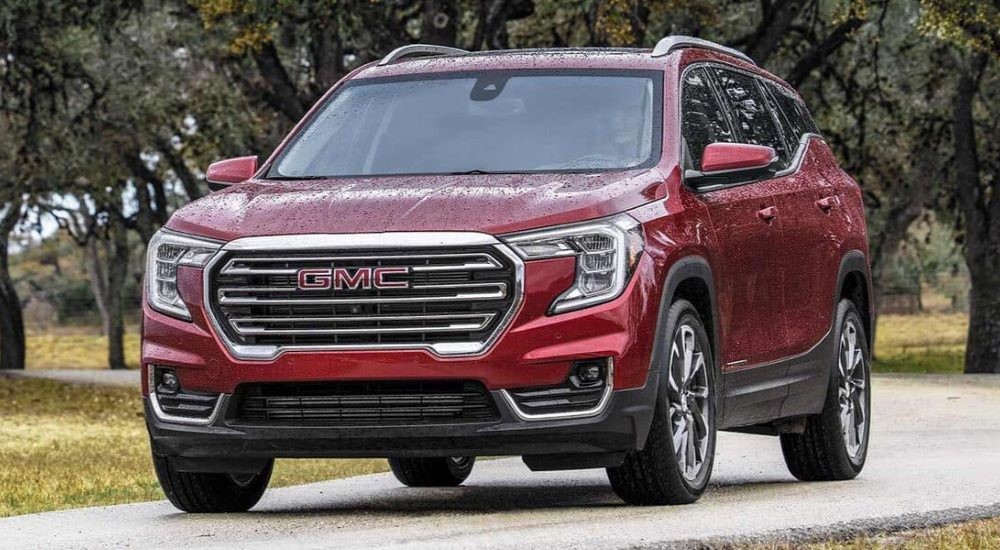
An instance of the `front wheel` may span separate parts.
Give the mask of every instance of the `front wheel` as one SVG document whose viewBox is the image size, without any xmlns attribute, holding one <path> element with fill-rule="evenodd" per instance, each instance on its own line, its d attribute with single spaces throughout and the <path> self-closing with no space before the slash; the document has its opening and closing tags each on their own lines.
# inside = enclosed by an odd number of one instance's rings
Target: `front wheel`
<svg viewBox="0 0 1000 550">
<path fill-rule="evenodd" d="M 395 477 L 403 484 L 412 487 L 449 487 L 458 486 L 467 479 L 471 472 L 475 463 L 475 457 L 432 457 L 428 458 L 388 458 L 390 468 Z"/>
<path fill-rule="evenodd" d="M 781 444 L 786 463 L 793 476 L 804 481 L 827 481 L 852 479 L 860 473 L 865 463 L 868 447 L 871 415 L 870 408 L 870 358 L 865 331 L 861 318 L 852 302 L 843 299 L 838 306 L 837 352 L 822 412 L 807 419 L 804 434 L 781 434 Z"/>
<path fill-rule="evenodd" d="M 697 310 L 686 300 L 678 300 L 669 309 L 667 326 L 670 341 L 663 373 L 667 377 L 666 386 L 661 386 L 648 439 L 643 450 L 628 452 L 623 465 L 606 470 L 613 489 L 626 503 L 641 505 L 685 504 L 695 502 L 707 487 L 713 466 L 716 440 L 715 368 L 709 339 Z"/>
<path fill-rule="evenodd" d="M 259 501 L 267 487 L 271 476 L 274 460 L 268 461 L 261 471 L 254 473 L 203 473 L 177 471 L 169 457 L 153 455 L 154 468 L 162 488 L 167 497 L 175 507 L 185 512 L 206 513 L 246 512 Z"/>
</svg>

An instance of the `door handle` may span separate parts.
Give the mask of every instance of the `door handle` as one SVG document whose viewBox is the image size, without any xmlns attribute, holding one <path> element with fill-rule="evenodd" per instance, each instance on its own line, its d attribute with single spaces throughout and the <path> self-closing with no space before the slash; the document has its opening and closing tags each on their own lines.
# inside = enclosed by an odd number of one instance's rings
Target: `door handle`
<svg viewBox="0 0 1000 550">
<path fill-rule="evenodd" d="M 821 210 L 827 213 L 837 205 L 837 201 L 835 196 L 830 196 L 819 199 L 815 202 L 816 206 Z"/>
<path fill-rule="evenodd" d="M 763 221 L 769 224 L 777 217 L 778 213 L 776 206 L 770 206 L 757 211 L 757 216 Z"/>
</svg>

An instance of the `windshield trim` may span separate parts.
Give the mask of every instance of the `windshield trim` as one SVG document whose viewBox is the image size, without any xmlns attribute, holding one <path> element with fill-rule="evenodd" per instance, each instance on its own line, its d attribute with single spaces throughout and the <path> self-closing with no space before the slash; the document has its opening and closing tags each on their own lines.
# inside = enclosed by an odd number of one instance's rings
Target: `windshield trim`
<svg viewBox="0 0 1000 550">
<path fill-rule="evenodd" d="M 622 173 L 653 168 L 660 163 L 663 151 L 664 99 L 663 95 L 665 71 L 653 69 L 488 69 L 425 73 L 415 73 L 378 77 L 363 77 L 353 78 L 340 85 L 322 101 L 282 143 L 279 150 L 262 170 L 261 181 L 277 181 L 288 182 L 301 181 L 422 176 L 462 175 L 450 171 L 335 175 L 317 176 L 287 176 L 277 172 L 277 167 L 299 138 L 343 91 L 352 87 L 386 83 L 471 78 L 488 73 L 492 75 L 525 76 L 626 76 L 650 78 L 653 88 L 651 151 L 648 158 L 642 163 L 626 167 L 523 170 L 496 172 L 487 172 L 477 175 L 584 174 Z"/>
</svg>

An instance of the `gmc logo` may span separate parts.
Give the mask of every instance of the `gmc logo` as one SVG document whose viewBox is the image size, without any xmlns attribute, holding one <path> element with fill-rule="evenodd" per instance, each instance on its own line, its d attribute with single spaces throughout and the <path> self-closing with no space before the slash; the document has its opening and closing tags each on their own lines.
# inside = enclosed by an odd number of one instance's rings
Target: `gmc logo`
<svg viewBox="0 0 1000 550">
<path fill-rule="evenodd" d="M 299 270 L 297 274 L 298 286 L 302 290 L 328 289 L 341 290 L 410 288 L 410 281 L 387 281 L 386 277 L 390 275 L 405 274 L 409 272 L 409 267 L 381 267 L 377 268 L 363 267 L 361 268 L 328 268 L 306 269 Z"/>
</svg>

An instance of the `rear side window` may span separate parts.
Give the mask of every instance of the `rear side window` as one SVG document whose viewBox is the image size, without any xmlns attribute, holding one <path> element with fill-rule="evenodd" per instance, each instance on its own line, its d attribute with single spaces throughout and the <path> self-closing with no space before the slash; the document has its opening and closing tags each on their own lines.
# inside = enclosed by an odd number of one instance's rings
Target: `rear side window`
<svg viewBox="0 0 1000 550">
<path fill-rule="evenodd" d="M 787 134 L 794 138 L 796 146 L 804 133 L 818 133 L 812 120 L 801 101 L 782 87 L 768 81 L 767 85 L 780 110 L 781 118 Z"/>
<path fill-rule="evenodd" d="M 769 81 L 763 79 L 762 83 L 765 89 L 769 108 L 775 115 L 784 138 L 786 148 L 794 155 L 802 135 L 806 132 L 804 122 L 795 107 L 794 99 L 778 90 L 776 85 Z"/>
<path fill-rule="evenodd" d="M 776 150 L 783 166 L 787 166 L 790 159 L 789 151 L 777 126 L 776 120 L 769 111 L 763 91 L 756 78 L 745 74 L 723 69 L 715 69 L 718 85 L 723 99 L 726 103 L 737 134 L 741 143 L 769 146 Z"/>
<path fill-rule="evenodd" d="M 704 68 L 694 68 L 685 73 L 682 95 L 682 135 L 685 141 L 688 166 L 700 168 L 704 150 L 709 144 L 717 142 L 731 143 L 736 141 L 728 120 L 712 87 L 708 70 Z"/>
</svg>

